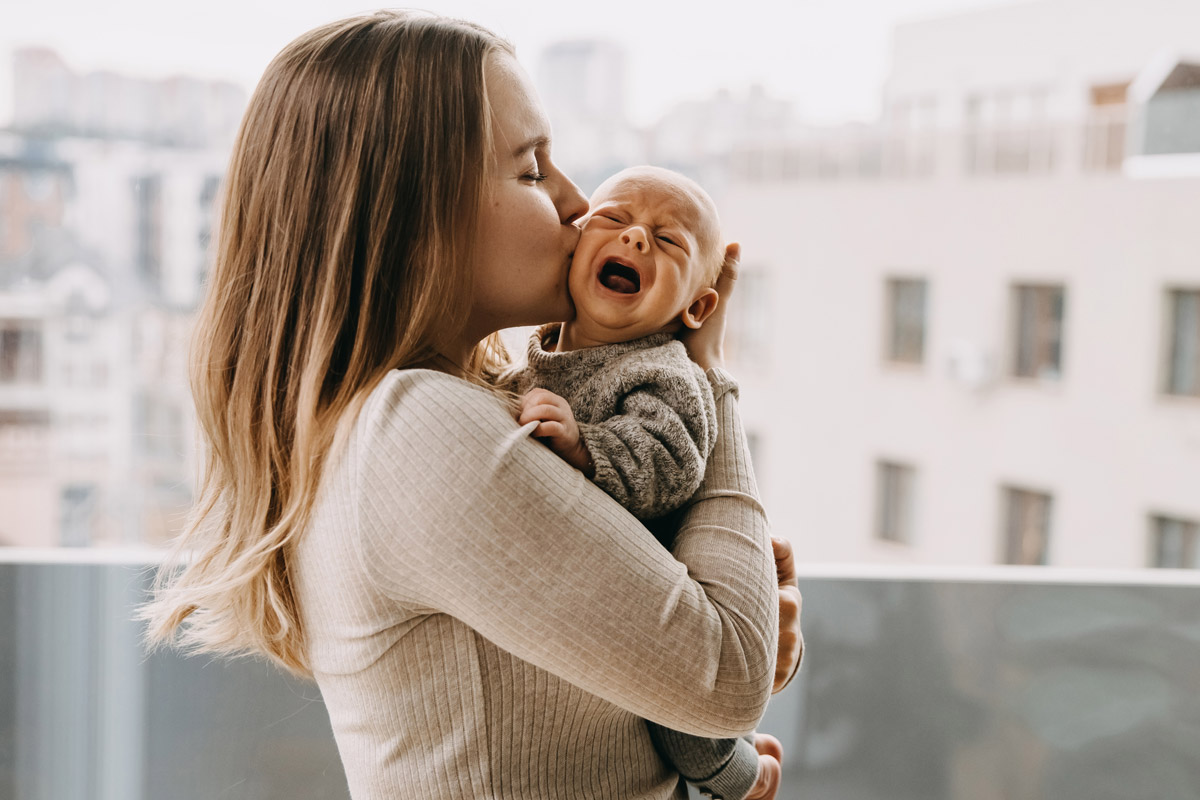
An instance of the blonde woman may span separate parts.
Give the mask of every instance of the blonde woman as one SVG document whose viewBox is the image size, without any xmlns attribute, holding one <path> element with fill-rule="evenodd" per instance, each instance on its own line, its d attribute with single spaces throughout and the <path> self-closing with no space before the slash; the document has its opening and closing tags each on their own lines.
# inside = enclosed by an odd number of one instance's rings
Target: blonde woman
<svg viewBox="0 0 1200 800">
<path fill-rule="evenodd" d="M 551 160 L 547 118 L 507 44 L 474 25 L 426 15 L 384 12 L 324 26 L 297 39 L 274 59 L 251 99 L 226 176 L 218 250 L 194 344 L 192 382 L 208 456 L 196 511 L 180 543 L 181 569 L 165 571 L 146 614 L 151 642 L 175 640 L 198 651 L 260 654 L 319 683 L 354 798 L 679 798 L 687 792 L 651 746 L 644 718 L 699 736 L 734 737 L 754 729 L 772 688 L 786 683 L 799 659 L 799 594 L 787 573 L 777 587 L 772 548 L 750 473 L 731 382 L 721 367 L 721 323 L 687 343 L 718 396 L 719 442 L 704 485 L 683 519 L 673 557 L 624 509 L 518 427 L 491 381 L 505 364 L 495 331 L 570 317 L 566 275 L 585 199 Z"/>
</svg>

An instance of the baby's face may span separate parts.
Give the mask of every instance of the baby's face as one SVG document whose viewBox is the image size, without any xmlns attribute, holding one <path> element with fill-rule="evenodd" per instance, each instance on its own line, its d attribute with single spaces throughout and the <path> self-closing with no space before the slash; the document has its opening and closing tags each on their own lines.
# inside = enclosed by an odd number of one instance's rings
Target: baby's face
<svg viewBox="0 0 1200 800">
<path fill-rule="evenodd" d="M 611 343 L 627 341 L 664 330 L 677 330 L 697 298 L 711 291 L 710 265 L 717 250 L 718 222 L 710 200 L 677 174 L 656 168 L 637 168 L 623 171 L 607 181 L 594 193 L 570 269 L 569 288 L 576 311 L 575 326 L 592 340 Z"/>
</svg>

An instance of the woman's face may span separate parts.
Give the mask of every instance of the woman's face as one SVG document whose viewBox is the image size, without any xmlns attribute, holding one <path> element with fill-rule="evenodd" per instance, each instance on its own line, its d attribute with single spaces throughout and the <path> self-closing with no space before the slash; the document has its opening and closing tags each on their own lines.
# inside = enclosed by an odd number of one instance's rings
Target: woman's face
<svg viewBox="0 0 1200 800">
<path fill-rule="evenodd" d="M 581 232 L 573 223 L 587 211 L 587 202 L 581 192 L 550 159 L 550 125 L 527 75 L 510 55 L 501 52 L 488 59 L 485 78 L 492 113 L 494 169 L 485 179 L 485 195 L 478 223 L 473 270 L 474 289 L 468 330 L 474 342 L 501 328 L 564 320 L 574 316 L 566 285 L 572 255 Z"/>
</svg>

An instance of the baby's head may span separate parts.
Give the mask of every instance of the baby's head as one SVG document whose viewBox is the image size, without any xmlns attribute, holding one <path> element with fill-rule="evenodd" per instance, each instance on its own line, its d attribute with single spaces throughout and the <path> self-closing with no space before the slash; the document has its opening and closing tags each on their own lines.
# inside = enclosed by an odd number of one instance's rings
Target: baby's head
<svg viewBox="0 0 1200 800">
<path fill-rule="evenodd" d="M 597 344 L 623 342 L 658 332 L 700 327 L 716 308 L 719 299 L 714 287 L 725 258 L 716 208 L 708 194 L 694 181 L 670 170 L 654 167 L 637 167 L 624 170 L 606 180 L 593 194 L 570 271 L 569 286 L 577 316 L 571 325 L 579 340 Z"/>
</svg>

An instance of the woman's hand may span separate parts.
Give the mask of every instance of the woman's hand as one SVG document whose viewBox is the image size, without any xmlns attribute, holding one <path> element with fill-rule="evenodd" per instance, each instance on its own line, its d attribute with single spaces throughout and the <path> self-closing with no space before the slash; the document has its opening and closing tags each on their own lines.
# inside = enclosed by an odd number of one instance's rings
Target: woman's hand
<svg viewBox="0 0 1200 800">
<path fill-rule="evenodd" d="M 772 543 L 776 565 L 779 597 L 779 645 L 773 689 L 773 693 L 778 693 L 789 683 L 800 663 L 803 653 L 803 639 L 800 623 L 802 599 L 799 589 L 791 543 L 784 539 L 772 537 Z"/>
<path fill-rule="evenodd" d="M 781 763 L 783 755 L 782 746 L 778 739 L 768 734 L 754 733 L 754 745 L 759 755 L 759 774 L 756 782 L 744 800 L 775 800 L 777 793 L 782 781 Z"/>
<path fill-rule="evenodd" d="M 699 329 L 686 329 L 679 337 L 684 344 L 692 360 L 703 369 L 724 366 L 724 342 L 729 298 L 732 293 L 736 279 L 740 257 L 740 244 L 731 242 L 727 247 L 721 274 L 715 287 L 719 297 L 717 308 Z"/>
</svg>

